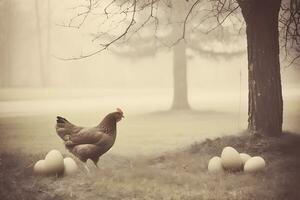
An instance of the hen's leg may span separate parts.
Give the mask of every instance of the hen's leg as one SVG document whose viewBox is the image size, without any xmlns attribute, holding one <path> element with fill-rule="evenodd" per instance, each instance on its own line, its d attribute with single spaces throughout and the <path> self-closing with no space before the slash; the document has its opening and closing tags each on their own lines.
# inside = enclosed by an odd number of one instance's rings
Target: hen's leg
<svg viewBox="0 0 300 200">
<path fill-rule="evenodd" d="M 84 165 L 85 169 L 86 169 L 88 174 L 90 174 L 90 170 L 87 165 L 87 162 L 85 162 Z"/>
<path fill-rule="evenodd" d="M 72 141 L 68 140 L 63 143 L 67 146 L 73 146 L 74 144 Z"/>
<path fill-rule="evenodd" d="M 65 135 L 63 138 L 64 141 L 66 141 L 70 140 L 71 136 L 69 135 Z"/>
<path fill-rule="evenodd" d="M 99 168 L 97 164 L 99 160 L 99 157 L 98 159 L 94 159 L 93 162 L 97 169 L 98 168 Z"/>
</svg>

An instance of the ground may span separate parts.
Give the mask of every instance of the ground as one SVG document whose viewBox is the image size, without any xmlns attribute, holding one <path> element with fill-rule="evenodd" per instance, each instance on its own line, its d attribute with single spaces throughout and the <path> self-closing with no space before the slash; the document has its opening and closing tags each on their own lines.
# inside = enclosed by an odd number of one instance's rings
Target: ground
<svg viewBox="0 0 300 200">
<path fill-rule="evenodd" d="M 179 152 L 167 153 L 153 157 L 127 158 L 119 156 L 111 156 L 101 159 L 100 170 L 93 170 L 92 175 L 88 175 L 81 166 L 79 173 L 72 177 L 35 177 L 32 172 L 32 163 L 43 155 L 37 154 L 25 154 L 21 152 L 13 152 L 1 153 L 1 176 L 0 199 L 37 199 L 41 200 L 48 199 L 162 199 L 264 199 L 289 199 L 294 200 L 300 198 L 300 161 L 299 157 L 300 149 L 300 136 L 286 132 L 282 137 L 274 138 L 253 138 L 243 133 L 237 136 L 227 136 L 194 144 Z M 253 156 L 259 155 L 265 158 L 267 166 L 263 172 L 248 174 L 241 172 L 218 174 L 211 174 L 207 172 L 207 163 L 212 156 L 219 155 L 225 146 L 233 146 L 240 152 L 246 152 Z"/>
<path fill-rule="evenodd" d="M 0 89 L 0 145 L 2 149 L 21 150 L 29 153 L 36 152 L 44 152 L 54 148 L 66 153 L 61 141 L 57 136 L 54 130 L 56 115 L 63 116 L 76 125 L 85 126 L 96 126 L 107 113 L 114 111 L 119 106 L 124 112 L 125 118 L 118 125 L 118 134 L 116 144 L 110 152 L 117 155 L 133 157 L 143 155 L 156 155 L 186 147 L 192 143 L 227 135 L 235 134 L 245 129 L 247 125 L 247 91 L 242 92 L 241 100 L 239 103 L 239 95 L 235 90 L 221 89 L 215 91 L 200 89 L 194 91 L 191 89 L 190 105 L 195 110 L 171 112 L 169 110 L 172 100 L 172 90 L 168 89 L 118 90 L 88 89 L 77 90 L 67 89 Z M 284 130 L 300 134 L 300 89 L 284 90 Z"/>
<path fill-rule="evenodd" d="M 226 91 L 221 91 L 214 94 L 202 93 L 189 99 L 194 110 L 186 111 L 168 111 L 171 100 L 166 92 L 144 91 L 101 91 L 100 96 L 93 91 L 89 92 L 68 91 L 45 91 L 20 90 L 12 91 L 0 91 L 0 123 L 0 199 L 6 200 L 35 199 L 43 200 L 56 199 L 105 199 L 211 199 L 300 199 L 300 192 L 296 189 L 300 188 L 300 161 L 299 157 L 300 145 L 299 105 L 299 91 L 293 92 L 285 97 L 284 129 L 293 133 L 286 132 L 280 138 L 253 138 L 242 132 L 247 123 L 247 112 L 246 99 L 242 100 L 239 106 L 238 96 L 232 96 Z M 43 159 L 49 150 L 58 149 L 66 156 L 72 156 L 65 149 L 54 128 L 56 115 L 62 115 L 75 124 L 86 126 L 96 125 L 107 112 L 114 111 L 116 107 L 120 107 L 124 110 L 125 118 L 118 125 L 118 134 L 116 143 L 111 150 L 100 159 L 99 164 L 100 170 L 93 170 L 92 175 L 87 174 L 80 162 L 76 160 L 80 167 L 79 173 L 72 177 L 38 177 L 32 174 L 32 166 L 38 160 Z M 208 174 L 207 165 L 210 158 L 220 154 L 224 146 L 232 146 L 240 152 L 246 152 L 253 156 L 259 155 L 265 158 L 267 166 L 265 171 L 255 174 L 246 174 L 241 172 L 220 174 Z M 73 93 L 82 97 L 72 97 Z"/>
</svg>

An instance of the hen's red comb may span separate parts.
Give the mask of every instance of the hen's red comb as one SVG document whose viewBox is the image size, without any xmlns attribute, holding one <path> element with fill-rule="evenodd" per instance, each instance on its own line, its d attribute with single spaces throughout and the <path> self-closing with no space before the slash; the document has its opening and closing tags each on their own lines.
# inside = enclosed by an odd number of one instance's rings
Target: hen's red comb
<svg viewBox="0 0 300 200">
<path fill-rule="evenodd" d="M 123 114 L 123 111 L 119 108 L 115 109 L 118 111 L 116 112 L 119 112 Z"/>
</svg>

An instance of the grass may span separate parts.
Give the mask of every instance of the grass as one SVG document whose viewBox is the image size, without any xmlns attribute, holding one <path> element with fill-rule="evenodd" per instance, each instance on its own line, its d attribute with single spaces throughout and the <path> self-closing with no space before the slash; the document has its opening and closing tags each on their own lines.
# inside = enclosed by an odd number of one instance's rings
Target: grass
<svg viewBox="0 0 300 200">
<path fill-rule="evenodd" d="M 173 112 L 137 114 L 127 114 L 125 119 L 118 123 L 118 133 L 116 143 L 109 153 L 125 156 L 129 156 L 157 154 L 171 150 L 184 147 L 195 141 L 202 140 L 209 137 L 211 138 L 226 134 L 238 132 L 234 114 L 229 113 L 213 112 L 214 111 L 201 112 L 191 111 L 187 113 L 186 112 Z M 21 150 L 30 154 L 33 152 L 44 152 L 54 148 L 64 152 L 66 152 L 61 140 L 57 135 L 55 131 L 56 115 L 25 116 L 0 118 L 0 146 L 4 149 L 9 149 L 14 151 Z M 62 115 L 75 124 L 82 126 L 93 126 L 97 125 L 106 113 L 99 114 L 95 112 L 93 113 L 79 113 Z M 128 141 L 130 141 L 130 147 L 128 147 Z M 215 126 L 216 122 L 219 126 Z"/>
<path fill-rule="evenodd" d="M 280 138 L 253 138 L 244 134 L 237 136 L 227 136 L 194 144 L 180 151 L 171 153 L 165 153 L 158 156 L 154 156 L 131 158 L 111 155 L 103 157 L 100 161 L 100 169 L 92 172 L 92 175 L 87 175 L 81 167 L 79 173 L 72 177 L 37 177 L 32 174 L 32 163 L 41 158 L 45 152 L 38 154 L 29 154 L 16 151 L 10 152 L 2 152 L 0 165 L 1 169 L 0 176 L 0 199 L 4 200 L 37 199 L 41 200 L 60 199 L 103 199 L 107 200 L 120 199 L 164 199 L 168 200 L 183 199 L 233 199 L 289 199 L 293 200 L 300 199 L 300 136 L 290 133 L 286 133 Z M 219 174 L 208 174 L 207 169 L 207 162 L 212 156 L 219 155 L 225 146 L 232 146 L 240 152 L 246 152 L 253 156 L 259 155 L 265 158 L 267 165 L 265 172 L 246 174 L 242 172 Z"/>
</svg>

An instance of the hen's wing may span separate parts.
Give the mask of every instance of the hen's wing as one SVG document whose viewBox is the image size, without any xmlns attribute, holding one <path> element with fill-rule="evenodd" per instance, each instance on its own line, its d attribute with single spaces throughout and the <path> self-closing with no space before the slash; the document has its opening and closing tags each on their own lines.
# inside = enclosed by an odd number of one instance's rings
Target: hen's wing
<svg viewBox="0 0 300 200">
<path fill-rule="evenodd" d="M 70 137 L 68 138 L 69 142 L 68 140 L 69 145 L 87 144 L 96 144 L 100 141 L 105 138 L 104 135 L 105 134 L 96 127 L 92 128 L 84 128 L 80 130 L 77 134 L 70 135 Z"/>
<path fill-rule="evenodd" d="M 75 125 L 71 123 L 63 117 L 57 116 L 56 131 L 59 136 L 64 140 L 66 141 L 67 139 L 66 135 L 67 136 L 68 136 L 76 134 L 81 130 L 84 128 Z"/>
</svg>

